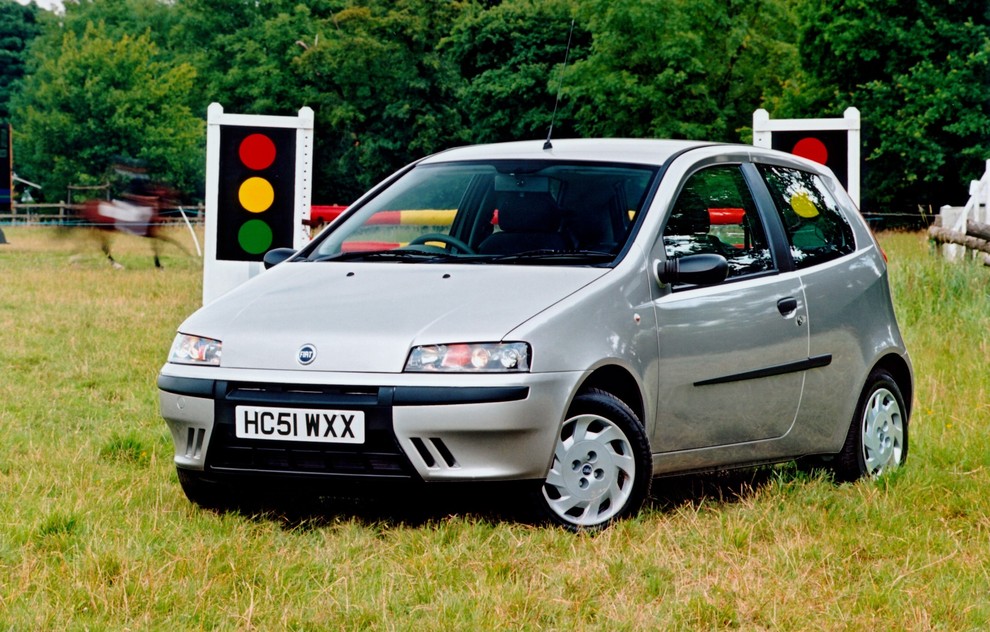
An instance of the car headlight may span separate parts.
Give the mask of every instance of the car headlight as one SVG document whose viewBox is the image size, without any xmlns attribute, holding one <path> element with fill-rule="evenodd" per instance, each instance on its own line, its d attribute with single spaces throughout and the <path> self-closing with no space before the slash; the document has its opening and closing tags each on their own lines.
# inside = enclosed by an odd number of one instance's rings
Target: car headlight
<svg viewBox="0 0 990 632">
<path fill-rule="evenodd" d="M 530 367 L 530 349 L 528 343 L 516 342 L 508 343 L 473 343 L 417 346 L 413 348 L 409 355 L 405 368 L 405 372 L 528 372 Z"/>
<path fill-rule="evenodd" d="M 181 364 L 205 365 L 220 366 L 222 341 L 213 339 L 179 333 L 174 339 L 167 362 Z"/>
</svg>

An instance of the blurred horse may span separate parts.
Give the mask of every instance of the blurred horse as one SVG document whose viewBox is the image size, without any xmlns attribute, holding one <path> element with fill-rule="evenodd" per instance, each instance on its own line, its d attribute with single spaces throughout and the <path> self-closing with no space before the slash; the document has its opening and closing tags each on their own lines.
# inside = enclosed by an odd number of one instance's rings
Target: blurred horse
<svg viewBox="0 0 990 632">
<path fill-rule="evenodd" d="M 155 268 L 163 268 L 160 258 L 161 244 L 166 242 L 173 244 L 185 253 L 189 254 L 184 246 L 162 230 L 165 223 L 161 211 L 171 202 L 178 200 L 178 193 L 161 185 L 146 184 L 139 190 L 130 190 L 120 195 L 120 199 L 106 200 L 92 199 L 85 202 L 79 212 L 80 225 L 92 229 L 92 233 L 104 254 L 115 269 L 122 269 L 123 265 L 115 260 L 110 249 L 113 231 L 118 231 L 151 239 Z"/>
</svg>

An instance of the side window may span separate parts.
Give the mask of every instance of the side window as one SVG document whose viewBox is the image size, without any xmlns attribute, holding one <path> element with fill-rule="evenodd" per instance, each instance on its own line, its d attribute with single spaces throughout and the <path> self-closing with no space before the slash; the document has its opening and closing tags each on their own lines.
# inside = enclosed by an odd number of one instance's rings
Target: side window
<svg viewBox="0 0 990 632">
<path fill-rule="evenodd" d="M 756 205 L 739 166 L 717 166 L 698 171 L 687 180 L 675 203 L 664 230 L 663 239 L 667 257 L 676 258 L 691 254 L 712 253 L 724 256 L 728 262 L 730 278 L 773 270 L 774 266 L 764 228 L 758 214 Z"/>
<path fill-rule="evenodd" d="M 767 184 L 783 223 L 796 267 L 800 269 L 826 262 L 854 251 L 855 247 L 852 229 L 840 210 L 833 196 L 819 177 L 810 173 L 788 168 L 763 165 L 759 168 Z"/>
</svg>

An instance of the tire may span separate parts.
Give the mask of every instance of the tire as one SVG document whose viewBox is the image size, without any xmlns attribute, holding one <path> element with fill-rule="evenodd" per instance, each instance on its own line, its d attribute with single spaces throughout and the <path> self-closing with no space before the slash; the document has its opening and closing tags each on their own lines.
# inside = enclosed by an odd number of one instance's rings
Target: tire
<svg viewBox="0 0 990 632">
<path fill-rule="evenodd" d="M 875 369 L 870 375 L 858 402 L 843 448 L 833 462 L 833 469 L 836 479 L 841 482 L 850 482 L 863 477 L 878 477 L 903 464 L 906 460 L 908 452 L 908 411 L 897 383 L 885 369 Z"/>
<path fill-rule="evenodd" d="M 608 392 L 592 389 L 576 397 L 559 432 L 547 478 L 535 493 L 537 506 L 541 514 L 552 522 L 574 531 L 602 529 L 614 521 L 636 514 L 648 496 L 652 480 L 652 456 L 642 423 L 625 403 Z"/>
</svg>

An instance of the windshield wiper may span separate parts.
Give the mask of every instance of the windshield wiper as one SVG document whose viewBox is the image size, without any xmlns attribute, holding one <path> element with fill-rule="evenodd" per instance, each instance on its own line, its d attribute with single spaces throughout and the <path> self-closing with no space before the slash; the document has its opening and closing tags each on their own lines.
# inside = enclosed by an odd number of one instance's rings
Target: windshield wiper
<svg viewBox="0 0 990 632">
<path fill-rule="evenodd" d="M 544 261 L 585 263 L 590 262 L 601 262 L 610 261 L 615 258 L 616 254 L 603 251 L 578 249 L 572 250 L 540 249 L 496 256 L 482 260 L 486 263 L 536 263 Z"/>
<path fill-rule="evenodd" d="M 319 257 L 312 260 L 317 262 L 334 261 L 357 261 L 361 260 L 374 261 L 422 262 L 441 262 L 459 258 L 455 255 L 441 253 L 410 250 L 389 249 L 385 250 L 359 251 L 336 253 Z"/>
</svg>

